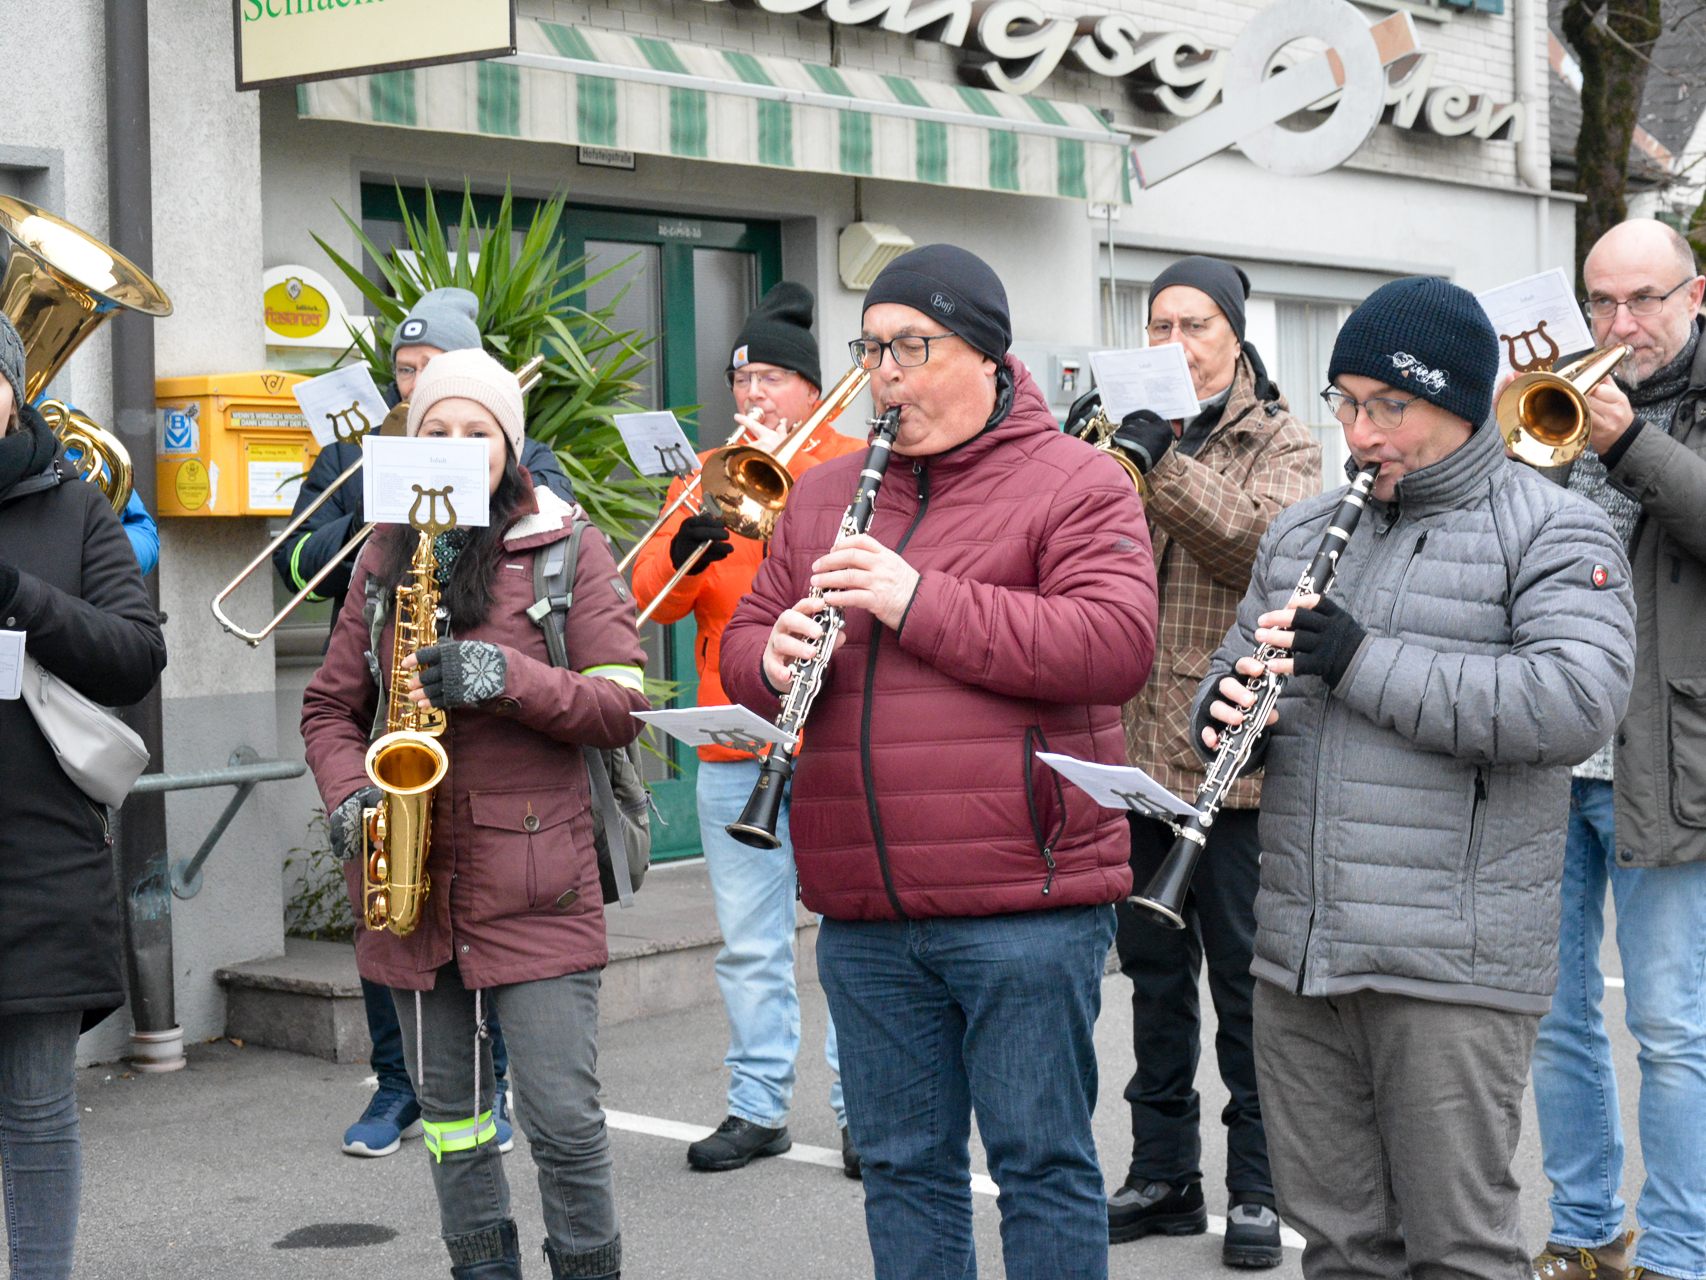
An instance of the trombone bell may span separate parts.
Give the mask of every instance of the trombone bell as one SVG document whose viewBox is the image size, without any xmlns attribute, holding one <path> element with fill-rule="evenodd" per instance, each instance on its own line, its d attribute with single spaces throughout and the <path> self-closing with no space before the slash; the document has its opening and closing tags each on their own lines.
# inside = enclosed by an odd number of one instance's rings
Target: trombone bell
<svg viewBox="0 0 1706 1280">
<path fill-rule="evenodd" d="M 1573 463 L 1587 445 L 1592 419 L 1586 396 L 1626 358 L 1633 348 L 1619 343 L 1594 352 L 1556 371 L 1535 371 L 1518 376 L 1499 395 L 1496 406 L 1496 423 L 1507 448 L 1519 460 L 1538 469 Z"/>
</svg>

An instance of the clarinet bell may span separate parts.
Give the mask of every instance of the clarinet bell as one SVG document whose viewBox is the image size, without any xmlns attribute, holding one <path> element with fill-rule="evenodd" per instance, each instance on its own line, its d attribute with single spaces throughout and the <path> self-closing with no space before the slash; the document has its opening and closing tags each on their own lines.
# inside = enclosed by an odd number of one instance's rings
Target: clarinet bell
<svg viewBox="0 0 1706 1280">
<path fill-rule="evenodd" d="M 1130 900 L 1134 905 L 1153 913 L 1156 922 L 1172 929 L 1184 929 L 1183 910 L 1190 883 L 1205 842 L 1205 836 L 1188 828 L 1180 835 L 1142 893 L 1134 895 Z"/>
<path fill-rule="evenodd" d="M 777 831 L 783 797 L 791 771 L 791 762 L 786 752 L 774 747 L 763 763 L 759 777 L 738 820 L 726 826 L 725 830 L 730 837 L 754 849 L 773 850 L 782 846 Z"/>
</svg>

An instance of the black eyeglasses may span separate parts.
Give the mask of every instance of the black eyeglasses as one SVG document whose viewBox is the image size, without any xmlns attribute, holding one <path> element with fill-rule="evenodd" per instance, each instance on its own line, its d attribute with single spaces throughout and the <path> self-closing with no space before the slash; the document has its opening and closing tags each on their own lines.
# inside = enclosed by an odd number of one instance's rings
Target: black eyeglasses
<svg viewBox="0 0 1706 1280">
<path fill-rule="evenodd" d="M 865 370 L 875 370 L 880 366 L 884 351 L 890 352 L 896 366 L 904 368 L 921 366 L 928 362 L 931 343 L 959 336 L 950 332 L 927 336 L 905 335 L 886 342 L 869 339 L 854 339 L 848 345 L 855 366 Z"/>
<path fill-rule="evenodd" d="M 1671 296 L 1693 282 L 1698 277 L 1690 276 L 1663 294 L 1643 292 L 1624 300 L 1615 299 L 1608 296 L 1594 295 L 1582 301 L 1583 310 L 1591 319 L 1608 320 L 1614 318 L 1619 307 L 1625 307 L 1631 315 L 1644 317 L 1657 314 Z"/>
<path fill-rule="evenodd" d="M 1359 401 L 1335 387 L 1330 387 L 1319 393 L 1321 398 L 1341 425 L 1348 428 L 1354 424 L 1359 409 L 1364 411 L 1373 425 L 1382 430 L 1395 430 L 1400 426 L 1407 408 L 1423 398 L 1418 396 L 1403 400 L 1381 396 L 1375 396 Z"/>
</svg>

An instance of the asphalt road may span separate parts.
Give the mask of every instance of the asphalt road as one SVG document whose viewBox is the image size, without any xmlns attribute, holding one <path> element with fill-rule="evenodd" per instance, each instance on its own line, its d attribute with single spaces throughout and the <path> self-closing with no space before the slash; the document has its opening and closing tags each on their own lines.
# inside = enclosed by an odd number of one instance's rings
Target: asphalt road
<svg viewBox="0 0 1706 1280">
<path fill-rule="evenodd" d="M 199 1280 L 204 1277 L 403 1279 L 448 1274 L 424 1152 L 417 1140 L 386 1160 L 358 1160 L 340 1154 L 340 1132 L 360 1111 L 372 1086 L 365 1068 L 216 1041 L 193 1049 L 186 1071 L 152 1078 L 96 1067 L 80 1074 L 86 1174 L 77 1275 L 95 1280 Z M 611 1122 L 629 1279 L 788 1280 L 869 1276 L 860 1187 L 840 1174 L 822 1045 L 825 1012 L 820 988 L 803 991 L 805 1039 L 793 1127 L 797 1158 L 772 1159 L 731 1174 L 697 1174 L 684 1165 L 685 1141 L 713 1127 L 723 1114 L 724 1029 L 720 1004 L 608 1028 L 602 1038 L 600 1066 Z M 1095 1128 L 1105 1168 L 1117 1181 L 1128 1159 L 1129 1121 L 1120 1092 L 1130 1068 L 1129 986 L 1117 975 L 1106 980 L 1098 1036 L 1104 1077 Z M 1110 1251 L 1112 1277 L 1225 1278 L 1216 1235 L 1121 1244 Z M 537 1195 L 525 1140 L 520 1134 L 507 1160 L 527 1275 L 545 1278 Z M 1608 990 L 1630 1151 L 1625 1188 L 1639 1186 L 1634 1048 L 1622 1024 L 1622 992 Z M 1518 1159 L 1527 1236 L 1538 1247 L 1548 1223 L 1531 1102 Z M 974 1195 L 980 1275 L 1001 1276 L 997 1212 L 992 1195 Z M 1224 1213 L 1224 1141 L 1216 1119 L 1206 1142 L 1205 1170 L 1211 1214 Z M 1208 1052 L 1201 1075 L 1204 1117 L 1216 1118 L 1225 1100 Z M 1273 1278 L 1300 1277 L 1297 1249 L 1290 1249 Z"/>
</svg>

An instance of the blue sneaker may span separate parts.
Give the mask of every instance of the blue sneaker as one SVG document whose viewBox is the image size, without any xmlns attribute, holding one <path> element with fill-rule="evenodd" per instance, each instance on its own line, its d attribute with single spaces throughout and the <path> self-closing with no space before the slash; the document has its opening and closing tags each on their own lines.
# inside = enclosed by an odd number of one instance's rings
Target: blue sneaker
<svg viewBox="0 0 1706 1280">
<path fill-rule="evenodd" d="M 403 1138 L 419 1137 L 422 1131 L 420 1107 L 414 1096 L 397 1090 L 381 1088 L 376 1092 L 358 1121 L 345 1131 L 342 1149 L 344 1153 L 362 1157 L 385 1157 L 397 1151 Z"/>
<path fill-rule="evenodd" d="M 493 1113 L 500 1153 L 508 1153 L 515 1147 L 513 1126 L 509 1118 L 508 1099 L 508 1084 L 506 1080 L 498 1083 Z"/>
</svg>

